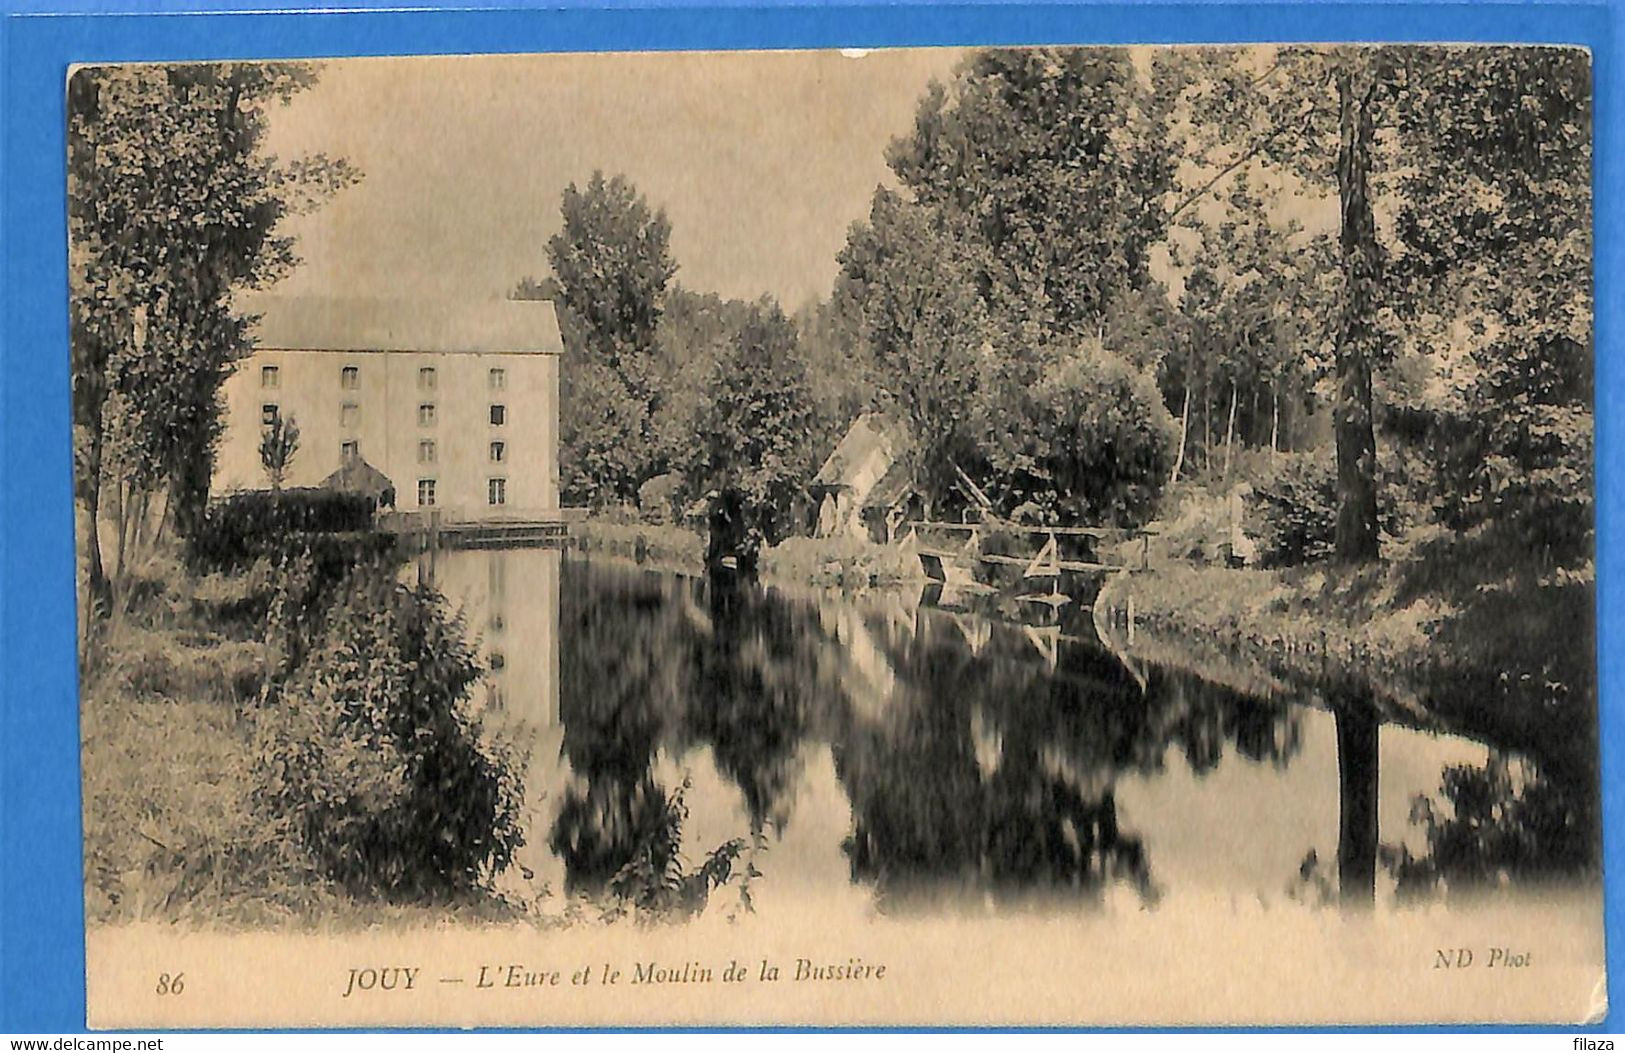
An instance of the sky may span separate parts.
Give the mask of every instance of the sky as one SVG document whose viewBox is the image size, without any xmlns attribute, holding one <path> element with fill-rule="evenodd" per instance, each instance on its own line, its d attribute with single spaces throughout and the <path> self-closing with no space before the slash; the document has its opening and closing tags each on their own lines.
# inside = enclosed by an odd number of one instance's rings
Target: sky
<svg viewBox="0 0 1625 1053">
<path fill-rule="evenodd" d="M 454 297 L 503 296 L 523 278 L 547 276 L 546 240 L 560 228 L 560 195 L 568 183 L 584 186 L 595 169 L 624 174 L 670 219 L 678 282 L 691 289 L 746 299 L 771 293 L 790 311 L 830 292 L 848 225 L 866 216 L 875 186 L 890 181 L 883 157 L 888 141 L 911 130 L 917 102 L 932 79 L 947 79 L 963 53 L 946 49 L 826 52 L 551 55 L 336 60 L 324 65 L 317 86 L 272 111 L 266 147 L 284 161 L 317 152 L 348 159 L 364 176 L 313 213 L 285 221 L 305 262 L 276 288 L 286 294 Z"/>
</svg>

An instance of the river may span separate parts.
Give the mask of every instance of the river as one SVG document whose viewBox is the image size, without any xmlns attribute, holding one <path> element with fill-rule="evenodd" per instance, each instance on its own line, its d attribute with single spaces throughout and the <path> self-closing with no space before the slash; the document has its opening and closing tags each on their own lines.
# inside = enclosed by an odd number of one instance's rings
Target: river
<svg viewBox="0 0 1625 1053">
<path fill-rule="evenodd" d="M 1448 731 L 1382 720 L 1359 704 L 1332 705 L 1315 690 L 1243 691 L 1170 666 L 1127 663 L 1098 641 L 1086 611 L 1067 612 L 1047 626 L 926 589 L 841 593 L 722 583 L 551 549 L 445 551 L 418 569 L 461 611 L 491 670 L 476 705 L 489 729 L 513 746 L 524 775 L 526 845 L 519 857 L 525 889 L 550 903 L 601 902 L 610 885 L 676 911 L 881 913 L 1140 910 L 1180 898 L 1395 909 L 1442 893 L 1589 877 L 1595 856 L 1591 801 L 1549 781 L 1530 759 Z"/>
</svg>

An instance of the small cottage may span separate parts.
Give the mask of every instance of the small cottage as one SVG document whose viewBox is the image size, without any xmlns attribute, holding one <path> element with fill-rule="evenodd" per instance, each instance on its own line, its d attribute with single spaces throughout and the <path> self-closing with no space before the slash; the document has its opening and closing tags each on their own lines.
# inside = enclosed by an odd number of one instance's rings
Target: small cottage
<svg viewBox="0 0 1625 1053">
<path fill-rule="evenodd" d="M 396 496 L 394 485 L 387 476 L 358 456 L 345 459 L 341 467 L 323 480 L 319 486 L 324 489 L 347 493 L 360 494 L 370 499 L 376 509 L 394 508 Z"/>
<path fill-rule="evenodd" d="M 913 493 L 912 475 L 908 464 L 909 440 L 906 428 L 882 413 L 866 413 L 854 421 L 808 488 L 818 507 L 815 537 L 845 537 L 891 542 L 906 504 Z"/>
</svg>

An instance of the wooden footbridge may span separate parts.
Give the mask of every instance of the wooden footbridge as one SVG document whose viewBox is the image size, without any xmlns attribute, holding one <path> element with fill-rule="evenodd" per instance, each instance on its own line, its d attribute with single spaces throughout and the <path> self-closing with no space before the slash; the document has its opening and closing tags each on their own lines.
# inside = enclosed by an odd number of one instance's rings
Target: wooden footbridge
<svg viewBox="0 0 1625 1053">
<path fill-rule="evenodd" d="M 1105 562 L 1099 552 L 1102 542 L 1123 541 L 1136 537 L 1141 540 L 1140 569 L 1148 565 L 1150 531 L 1116 531 L 1098 528 L 1016 524 L 999 521 L 963 523 L 921 521 L 904 525 L 928 577 L 941 581 L 984 581 L 1009 577 L 1008 569 L 1004 574 L 990 573 L 995 568 L 1019 568 L 1020 579 L 1057 578 L 1066 573 L 1100 573 L 1124 568 L 1127 564 Z M 1026 547 L 1035 549 L 1030 556 L 987 550 L 989 541 L 994 538 L 1023 538 Z"/>
</svg>

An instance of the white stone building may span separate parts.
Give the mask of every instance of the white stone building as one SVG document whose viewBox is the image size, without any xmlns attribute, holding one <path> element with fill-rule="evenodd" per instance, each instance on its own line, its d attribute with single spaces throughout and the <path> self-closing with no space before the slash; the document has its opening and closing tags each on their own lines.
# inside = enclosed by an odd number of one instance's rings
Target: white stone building
<svg viewBox="0 0 1625 1053">
<path fill-rule="evenodd" d="M 217 493 L 266 488 L 269 482 L 259 451 L 265 426 L 278 417 L 297 422 L 300 442 L 282 484 L 287 487 L 317 486 L 345 464 L 361 460 L 382 472 L 393 485 L 396 510 L 438 509 L 453 519 L 552 519 L 558 516 L 558 430 L 561 339 L 552 303 L 545 301 L 447 301 L 263 296 L 242 301 L 241 308 L 261 317 L 254 331 L 258 350 L 240 363 L 224 385 L 225 431 L 217 456 L 212 490 Z"/>
</svg>

